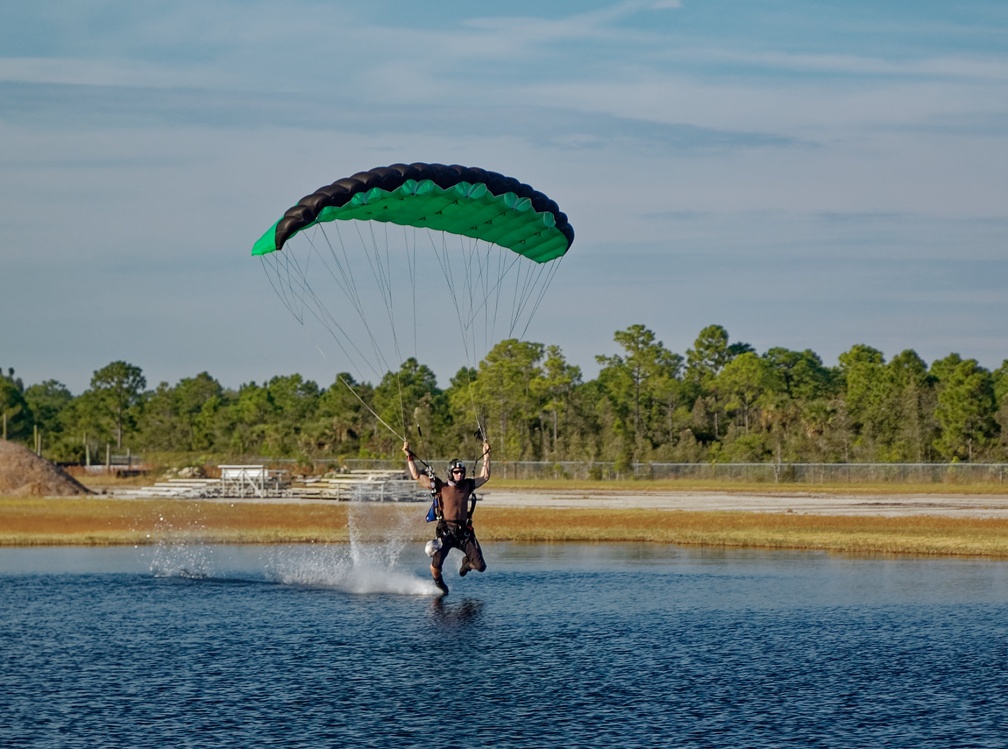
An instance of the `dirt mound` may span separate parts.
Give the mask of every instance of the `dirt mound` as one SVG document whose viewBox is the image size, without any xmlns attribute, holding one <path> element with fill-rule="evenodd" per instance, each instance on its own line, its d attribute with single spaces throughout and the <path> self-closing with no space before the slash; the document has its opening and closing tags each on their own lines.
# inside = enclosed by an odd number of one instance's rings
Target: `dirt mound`
<svg viewBox="0 0 1008 749">
<path fill-rule="evenodd" d="M 52 463 L 40 458 L 23 446 L 9 441 L 0 440 L 0 495 L 31 496 L 61 496 L 87 494 L 93 493 Z"/>
</svg>

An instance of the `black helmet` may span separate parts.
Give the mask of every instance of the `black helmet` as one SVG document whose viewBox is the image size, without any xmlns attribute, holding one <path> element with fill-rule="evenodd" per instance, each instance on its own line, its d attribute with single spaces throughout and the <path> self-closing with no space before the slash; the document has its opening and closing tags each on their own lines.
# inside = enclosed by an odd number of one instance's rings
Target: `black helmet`
<svg viewBox="0 0 1008 749">
<path fill-rule="evenodd" d="M 450 478 L 454 471 L 459 469 L 465 474 L 466 469 L 465 464 L 461 460 L 457 459 L 453 459 L 449 464 L 448 469 L 448 474 Z"/>
</svg>

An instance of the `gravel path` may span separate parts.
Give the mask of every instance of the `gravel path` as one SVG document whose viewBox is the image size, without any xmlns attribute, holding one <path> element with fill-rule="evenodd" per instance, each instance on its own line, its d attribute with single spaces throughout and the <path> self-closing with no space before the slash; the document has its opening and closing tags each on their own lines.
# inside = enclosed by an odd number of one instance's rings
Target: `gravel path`
<svg viewBox="0 0 1008 749">
<path fill-rule="evenodd" d="M 806 493 L 772 494 L 703 492 L 632 493 L 628 492 L 592 493 L 581 491 L 545 491 L 521 492 L 510 490 L 494 490 L 488 485 L 481 495 L 481 499 L 494 506 L 522 508 L 529 507 L 570 508 L 635 508 L 696 511 L 736 511 L 842 515 L 904 516 L 917 515 L 935 515 L 957 517 L 991 517 L 1008 519 L 1008 495 L 947 495 L 931 494 L 845 496 L 841 495 Z"/>
</svg>

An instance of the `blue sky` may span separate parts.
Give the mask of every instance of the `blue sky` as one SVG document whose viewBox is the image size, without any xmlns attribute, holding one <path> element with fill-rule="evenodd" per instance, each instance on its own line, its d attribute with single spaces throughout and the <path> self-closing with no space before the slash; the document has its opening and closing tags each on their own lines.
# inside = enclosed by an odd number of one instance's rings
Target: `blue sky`
<svg viewBox="0 0 1008 749">
<path fill-rule="evenodd" d="M 556 198 L 578 235 L 527 336 L 559 347 L 591 378 L 597 371 L 594 355 L 618 353 L 612 333 L 642 322 L 672 350 L 684 353 L 703 326 L 717 322 L 761 352 L 772 346 L 815 350 L 829 364 L 858 342 L 877 347 L 889 358 L 910 347 L 929 362 L 955 352 L 993 369 L 1008 357 L 1008 9 L 1003 2 L 550 2 L 193 2 L 42 1 L 0 5 L 0 368 L 14 367 L 27 384 L 56 378 L 78 394 L 96 369 L 120 358 L 141 367 L 151 386 L 208 371 L 228 387 L 296 371 L 327 385 L 344 363 L 321 357 L 282 308 L 249 250 L 257 237 L 297 198 L 354 171 L 401 161 L 462 163 L 514 175 Z"/>
</svg>

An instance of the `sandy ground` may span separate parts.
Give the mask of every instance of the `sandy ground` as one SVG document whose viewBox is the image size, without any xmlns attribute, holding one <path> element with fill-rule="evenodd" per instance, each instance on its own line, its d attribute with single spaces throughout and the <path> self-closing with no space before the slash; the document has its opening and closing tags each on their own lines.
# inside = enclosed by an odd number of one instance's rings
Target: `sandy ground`
<svg viewBox="0 0 1008 749">
<path fill-rule="evenodd" d="M 579 491 L 547 491 L 521 492 L 509 490 L 494 490 L 487 485 L 480 498 L 493 506 L 522 508 L 535 507 L 566 508 L 633 508 L 696 511 L 735 511 L 841 515 L 905 516 L 914 515 L 934 515 L 954 517 L 979 517 L 1008 518 L 1008 495 L 868 495 L 850 496 L 809 493 L 805 494 L 707 493 L 676 492 L 654 493 L 613 492 L 604 494 Z"/>
</svg>

